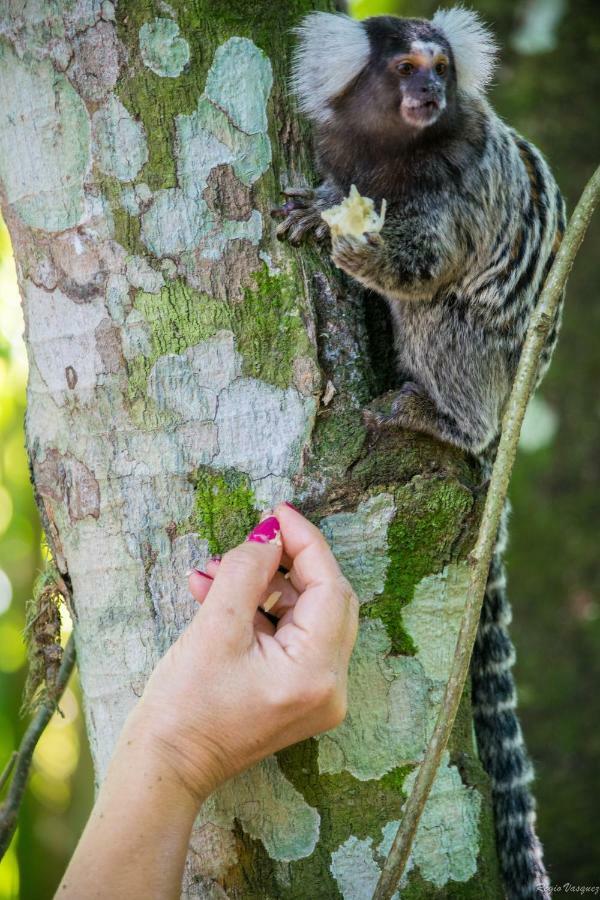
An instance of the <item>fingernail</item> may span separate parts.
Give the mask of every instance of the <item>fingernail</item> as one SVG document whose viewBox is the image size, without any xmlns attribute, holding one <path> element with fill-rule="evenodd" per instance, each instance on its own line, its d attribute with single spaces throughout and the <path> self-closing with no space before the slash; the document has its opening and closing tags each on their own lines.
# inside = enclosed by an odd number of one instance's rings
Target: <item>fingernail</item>
<svg viewBox="0 0 600 900">
<path fill-rule="evenodd" d="M 219 554 L 216 555 L 212 556 L 209 558 L 209 562 L 216 564 L 220 563 L 223 557 Z"/>
<path fill-rule="evenodd" d="M 258 523 L 248 536 L 246 540 L 250 542 L 267 543 L 273 543 L 277 545 L 281 545 L 280 526 L 278 519 L 274 516 L 273 515 Z"/>
<path fill-rule="evenodd" d="M 290 508 L 296 512 L 300 513 L 299 509 L 290 502 L 288 501 L 284 501 L 285 505 L 286 505 Z"/>
<path fill-rule="evenodd" d="M 205 578 L 210 580 L 214 580 L 212 576 L 200 569 L 196 568 L 195 567 L 193 571 Z"/>
</svg>

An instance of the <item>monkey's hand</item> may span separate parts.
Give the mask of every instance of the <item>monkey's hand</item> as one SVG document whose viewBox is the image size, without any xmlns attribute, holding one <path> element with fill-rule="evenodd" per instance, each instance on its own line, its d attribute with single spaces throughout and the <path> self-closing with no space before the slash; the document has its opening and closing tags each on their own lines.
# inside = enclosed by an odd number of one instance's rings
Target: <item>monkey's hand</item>
<svg viewBox="0 0 600 900">
<path fill-rule="evenodd" d="M 321 216 L 321 211 L 326 208 L 330 201 L 319 197 L 316 191 L 305 188 L 288 188 L 283 191 L 286 201 L 284 205 L 271 211 L 271 217 L 283 219 L 276 230 L 278 240 L 287 240 L 293 245 L 298 245 L 306 238 L 312 235 L 317 241 L 323 240 L 329 233 L 329 227 Z"/>
<path fill-rule="evenodd" d="M 380 233 L 371 232 L 359 237 L 347 235 L 332 237 L 332 256 L 333 263 L 351 276 L 368 286 L 377 285 L 384 263 L 384 257 L 385 245 Z"/>
</svg>

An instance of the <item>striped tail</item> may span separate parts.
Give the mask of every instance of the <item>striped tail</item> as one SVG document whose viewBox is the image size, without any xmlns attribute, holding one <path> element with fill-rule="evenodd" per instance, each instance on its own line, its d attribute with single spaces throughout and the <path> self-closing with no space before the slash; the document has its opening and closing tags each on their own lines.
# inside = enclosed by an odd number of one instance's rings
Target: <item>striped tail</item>
<svg viewBox="0 0 600 900">
<path fill-rule="evenodd" d="M 497 845 L 506 893 L 508 900 L 550 900 L 549 881 L 542 858 L 542 848 L 535 830 L 535 802 L 528 787 L 534 776 L 532 765 L 528 757 L 516 711 L 516 692 L 511 670 L 515 659 L 515 650 L 508 633 L 512 611 L 507 596 L 503 554 L 506 544 L 509 507 L 508 501 L 504 509 L 488 577 L 480 623 L 471 664 L 473 708 L 476 734 L 480 758 L 491 781 Z"/>
</svg>

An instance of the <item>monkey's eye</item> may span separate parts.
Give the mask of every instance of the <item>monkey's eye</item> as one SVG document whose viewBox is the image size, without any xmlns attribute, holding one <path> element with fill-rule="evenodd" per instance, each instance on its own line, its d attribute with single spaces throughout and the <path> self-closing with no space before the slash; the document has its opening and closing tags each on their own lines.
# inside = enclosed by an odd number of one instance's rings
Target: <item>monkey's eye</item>
<svg viewBox="0 0 600 900">
<path fill-rule="evenodd" d="M 409 62 L 403 62 L 398 65 L 397 68 L 398 73 L 403 77 L 406 77 L 412 74 L 416 70 L 413 64 Z"/>
<path fill-rule="evenodd" d="M 435 66 L 435 70 L 437 74 L 441 76 L 445 74 L 447 71 L 447 64 L 444 62 L 438 62 Z"/>
</svg>

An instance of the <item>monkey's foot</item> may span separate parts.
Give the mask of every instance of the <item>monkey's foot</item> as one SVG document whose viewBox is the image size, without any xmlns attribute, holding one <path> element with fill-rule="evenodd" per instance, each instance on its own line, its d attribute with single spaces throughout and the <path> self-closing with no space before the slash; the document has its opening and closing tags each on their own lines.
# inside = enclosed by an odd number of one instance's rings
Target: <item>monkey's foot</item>
<svg viewBox="0 0 600 900">
<path fill-rule="evenodd" d="M 415 418 L 419 405 L 430 405 L 430 401 L 424 395 L 421 388 L 415 382 L 405 382 L 398 391 L 391 391 L 377 398 L 367 407 L 363 411 L 363 419 L 368 429 L 376 432 L 396 428 L 415 428 Z"/>
<path fill-rule="evenodd" d="M 384 241 L 378 233 L 364 233 L 362 238 L 348 235 L 334 236 L 332 243 L 332 260 L 334 264 L 350 275 L 360 279 L 367 279 L 372 278 L 376 280 L 381 267 L 380 258 L 380 252 Z"/>
<path fill-rule="evenodd" d="M 303 188 L 287 188 L 282 193 L 288 198 L 282 206 L 271 210 L 271 217 L 284 219 L 277 228 L 276 235 L 279 240 L 286 240 L 294 245 L 298 245 L 307 237 L 311 235 L 318 241 L 323 240 L 329 232 L 328 226 L 321 217 L 321 207 L 317 200 L 315 192 L 311 189 Z"/>
</svg>

